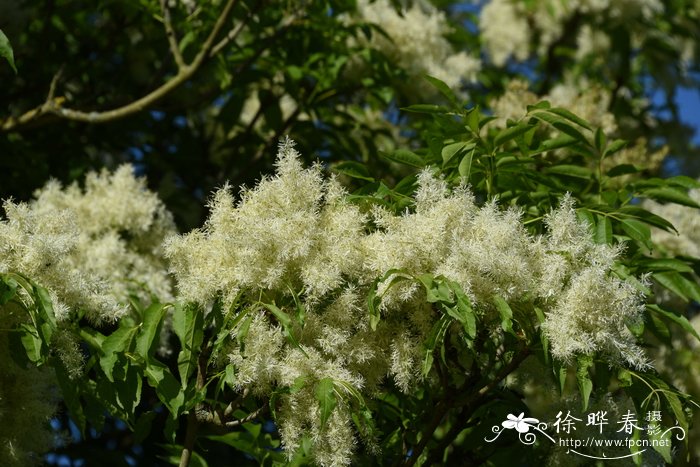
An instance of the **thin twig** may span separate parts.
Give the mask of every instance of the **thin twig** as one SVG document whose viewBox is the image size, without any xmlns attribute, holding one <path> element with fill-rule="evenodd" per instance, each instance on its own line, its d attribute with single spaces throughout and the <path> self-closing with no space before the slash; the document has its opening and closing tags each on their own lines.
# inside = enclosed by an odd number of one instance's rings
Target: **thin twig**
<svg viewBox="0 0 700 467">
<path fill-rule="evenodd" d="M 258 1 L 252 10 L 251 9 L 245 19 L 238 24 L 223 37 L 212 49 L 210 53 L 210 58 L 216 55 L 238 36 L 243 29 L 247 22 L 258 10 L 264 2 L 262 1 Z"/>
<path fill-rule="evenodd" d="M 65 65 L 62 65 L 53 77 L 49 87 L 49 91 L 47 96 L 46 103 L 50 103 L 54 102 L 54 98 L 57 85 L 64 71 Z"/>
<path fill-rule="evenodd" d="M 176 34 L 172 25 L 171 15 L 167 4 L 167 0 L 160 0 L 160 4 L 163 17 L 163 22 L 171 53 L 179 69 L 185 68 L 186 64 L 179 48 Z"/>
<path fill-rule="evenodd" d="M 126 105 L 112 110 L 88 112 L 60 107 L 47 102 L 36 108 L 29 111 L 17 118 L 10 117 L 4 121 L 0 120 L 0 129 L 4 131 L 12 130 L 19 126 L 26 124 L 37 118 L 48 114 L 52 114 L 65 119 L 89 123 L 102 123 L 122 118 L 141 111 L 147 108 L 168 94 L 188 80 L 198 71 L 205 61 L 209 58 L 217 37 L 230 16 L 237 0 L 228 0 L 210 33 L 192 63 L 179 69 L 176 75 L 148 94 Z"/>
<path fill-rule="evenodd" d="M 226 427 L 235 427 L 251 421 L 258 417 L 260 415 L 266 412 L 269 407 L 269 404 L 265 404 L 253 412 L 247 416 L 241 419 L 238 419 L 224 423 Z"/>
</svg>

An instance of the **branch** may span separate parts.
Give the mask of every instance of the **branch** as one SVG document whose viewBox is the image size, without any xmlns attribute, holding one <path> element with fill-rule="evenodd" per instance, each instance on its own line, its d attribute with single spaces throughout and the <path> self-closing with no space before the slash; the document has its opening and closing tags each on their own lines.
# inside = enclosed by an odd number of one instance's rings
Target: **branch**
<svg viewBox="0 0 700 467">
<path fill-rule="evenodd" d="M 475 393 L 467 394 L 467 396 L 457 400 L 456 406 L 465 406 L 469 409 L 472 408 L 483 398 L 497 386 L 509 375 L 518 368 L 523 361 L 530 355 L 529 349 L 525 346 L 519 353 L 515 355 L 507 365 L 501 368 L 494 378 L 482 387 Z"/>
<path fill-rule="evenodd" d="M 263 2 L 262 0 L 257 2 L 252 10 L 250 10 L 245 20 L 241 21 L 237 26 L 227 33 L 225 37 L 218 42 L 212 49 L 210 53 L 210 58 L 216 55 L 239 35 L 243 28 L 247 22 L 258 10 L 262 6 Z"/>
<path fill-rule="evenodd" d="M 187 424 L 184 443 L 180 458 L 179 467 L 189 467 L 190 462 L 194 449 L 200 424 L 197 413 L 200 410 L 199 403 L 197 407 L 190 409 L 187 420 Z M 197 357 L 197 367 L 196 386 L 197 392 L 202 391 L 205 386 L 205 381 L 207 377 L 207 366 L 205 354 L 209 349 L 208 345 Z"/>
<path fill-rule="evenodd" d="M 266 403 L 262 406 L 247 416 L 241 419 L 238 419 L 224 423 L 226 427 L 235 427 L 251 421 L 258 417 L 260 415 L 266 412 L 270 405 Z"/>
<path fill-rule="evenodd" d="M 111 110 L 86 112 L 62 107 L 58 99 L 48 100 L 40 106 L 27 112 L 18 118 L 11 117 L 0 122 L 0 130 L 7 131 L 17 128 L 47 114 L 52 114 L 65 119 L 89 123 L 102 123 L 123 118 L 146 109 L 188 80 L 199 70 L 205 61 L 209 58 L 216 39 L 230 15 L 237 0 L 228 0 L 210 33 L 201 47 L 191 64 L 182 66 L 176 75 L 148 94 L 124 106 Z"/>
<path fill-rule="evenodd" d="M 423 430 L 421 439 L 417 446 L 412 451 L 410 456 L 404 461 L 404 466 L 411 467 L 417 462 L 430 440 L 432 440 L 435 430 L 439 427 L 443 420 L 443 419 L 452 407 L 451 398 L 448 396 L 447 398 L 439 402 L 434 409 L 434 416 L 425 429 Z"/>
<path fill-rule="evenodd" d="M 217 410 L 219 411 L 204 410 L 206 409 L 197 410 L 196 415 L 197 421 L 200 423 L 204 423 L 211 424 L 216 426 L 233 428 L 254 420 L 259 416 L 265 413 L 269 409 L 269 405 L 266 401 L 262 406 L 241 419 L 225 420 L 232 414 L 231 405 L 228 406 L 225 411 Z"/>
<path fill-rule="evenodd" d="M 179 49 L 177 37 L 173 28 L 171 18 L 170 11 L 167 4 L 167 0 L 160 0 L 160 4 L 163 17 L 163 21 L 167 37 L 169 44 L 170 50 L 179 70 L 187 66 L 182 55 Z"/>
<path fill-rule="evenodd" d="M 438 403 L 434 410 L 434 415 L 431 421 L 423 431 L 422 436 L 420 441 L 413 451 L 410 457 L 406 459 L 404 465 L 410 467 L 415 464 L 433 437 L 435 431 L 441 424 L 444 418 L 451 409 L 461 407 L 466 407 L 462 416 L 467 420 L 471 417 L 471 413 L 478 404 L 499 384 L 523 362 L 530 355 L 529 348 L 523 348 L 519 353 L 515 355 L 509 363 L 500 369 L 493 379 L 483 386 L 476 392 L 469 393 L 464 397 L 453 399 L 451 393 L 446 394 L 445 398 Z"/>
<path fill-rule="evenodd" d="M 179 467 L 188 467 L 190 462 L 196 440 L 196 437 L 199 425 L 195 411 L 193 409 L 188 415 L 185 440 L 179 463 Z"/>
</svg>

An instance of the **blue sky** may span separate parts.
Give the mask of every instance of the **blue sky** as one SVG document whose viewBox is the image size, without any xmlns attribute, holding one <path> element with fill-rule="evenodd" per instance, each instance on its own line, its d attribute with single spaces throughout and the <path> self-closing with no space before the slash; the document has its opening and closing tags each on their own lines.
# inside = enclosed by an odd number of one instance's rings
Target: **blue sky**
<svg viewBox="0 0 700 467">
<path fill-rule="evenodd" d="M 682 88 L 678 88 L 676 97 L 676 101 L 679 107 L 682 120 L 686 123 L 695 128 L 695 134 L 693 140 L 695 144 L 700 145 L 700 89 Z"/>
</svg>

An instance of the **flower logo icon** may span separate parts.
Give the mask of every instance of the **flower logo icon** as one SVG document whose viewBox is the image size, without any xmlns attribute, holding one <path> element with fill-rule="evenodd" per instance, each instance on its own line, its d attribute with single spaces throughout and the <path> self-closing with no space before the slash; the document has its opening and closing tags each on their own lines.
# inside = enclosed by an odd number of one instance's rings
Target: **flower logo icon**
<svg viewBox="0 0 700 467">
<path fill-rule="evenodd" d="M 502 426 L 507 429 L 511 429 L 515 428 L 519 433 L 527 433 L 531 427 L 536 427 L 540 420 L 533 418 L 524 418 L 524 412 L 517 417 L 512 414 L 507 414 L 507 420 L 502 422 Z"/>
</svg>

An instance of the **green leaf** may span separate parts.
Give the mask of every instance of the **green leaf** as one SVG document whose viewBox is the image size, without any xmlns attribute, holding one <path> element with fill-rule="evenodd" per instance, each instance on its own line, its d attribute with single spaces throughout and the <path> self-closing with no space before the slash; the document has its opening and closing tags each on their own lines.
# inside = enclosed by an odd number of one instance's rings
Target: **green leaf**
<svg viewBox="0 0 700 467">
<path fill-rule="evenodd" d="M 672 432 L 668 430 L 665 430 L 657 424 L 655 430 L 648 430 L 647 433 L 653 449 L 661 455 L 667 465 L 672 465 L 673 460 L 671 455 L 672 449 Z"/>
<path fill-rule="evenodd" d="M 144 413 L 139 416 L 135 425 L 133 435 L 135 444 L 141 444 L 147 437 L 150 433 L 153 420 L 157 417 L 157 413 L 153 411 L 149 411 Z"/>
<path fill-rule="evenodd" d="M 664 317 L 677 324 L 684 330 L 693 336 L 700 341 L 700 335 L 685 316 L 666 310 L 655 304 L 648 304 L 647 309 L 654 313 Z"/>
<path fill-rule="evenodd" d="M 452 104 L 456 107 L 459 107 L 459 101 L 457 97 L 449 86 L 438 78 L 429 75 L 425 75 L 425 79 L 431 84 Z"/>
<path fill-rule="evenodd" d="M 582 397 L 583 411 L 587 410 L 590 396 L 593 388 L 593 384 L 590 377 L 589 368 L 593 367 L 593 360 L 591 356 L 585 355 L 577 357 L 577 370 L 576 374 L 579 391 Z"/>
<path fill-rule="evenodd" d="M 649 227 L 645 224 L 639 221 L 632 219 L 622 219 L 620 223 L 621 227 L 629 237 L 643 244 L 650 252 L 653 248 L 651 241 L 651 233 Z"/>
<path fill-rule="evenodd" d="M 50 325 L 52 329 L 56 329 L 56 320 L 53 307 L 49 293 L 45 288 L 34 285 L 34 294 L 37 299 L 37 307 L 42 321 L 46 322 Z M 50 339 L 50 335 L 45 337 L 48 343 Z"/>
<path fill-rule="evenodd" d="M 15 65 L 14 58 L 13 50 L 9 40 L 2 30 L 0 30 L 0 57 L 5 58 L 10 65 L 13 70 L 17 75 L 17 70 Z"/>
<path fill-rule="evenodd" d="M 688 428 L 688 420 L 679 397 L 677 391 L 673 389 L 664 381 L 660 378 L 650 373 L 644 373 L 644 376 L 649 382 L 658 387 L 662 391 L 658 391 L 665 397 L 668 406 L 672 411 L 678 424 L 680 425 L 687 434 Z"/>
<path fill-rule="evenodd" d="M 477 106 L 469 110 L 467 117 L 467 127 L 472 130 L 474 134 L 478 135 L 481 128 L 480 123 L 481 116 L 478 105 Z"/>
<path fill-rule="evenodd" d="M 681 260 L 673 258 L 662 258 L 658 259 L 652 258 L 640 260 L 635 264 L 647 270 L 658 271 L 672 271 L 692 273 L 694 269 Z"/>
<path fill-rule="evenodd" d="M 433 326 L 427 340 L 425 347 L 425 354 L 422 371 L 424 376 L 428 375 L 432 367 L 434 350 L 443 343 L 445 335 L 450 323 L 450 319 L 448 315 L 443 315 Z"/>
<path fill-rule="evenodd" d="M 463 157 L 458 167 L 458 173 L 465 181 L 469 181 L 472 163 L 474 151 L 473 148 L 470 152 Z"/>
<path fill-rule="evenodd" d="M 115 331 L 104 339 L 102 346 L 103 355 L 100 359 L 100 366 L 110 382 L 115 382 L 114 368 L 120 356 L 131 349 L 131 344 L 138 329 L 122 322 L 122 325 Z"/>
<path fill-rule="evenodd" d="M 168 462 L 169 465 L 180 465 L 181 454 L 184 447 L 176 444 L 166 445 L 160 444 L 159 446 L 168 453 L 166 456 L 161 455 L 157 456 L 158 458 Z M 188 467 L 208 467 L 207 461 L 196 451 L 192 451 L 191 456 L 189 460 Z M 226 442 L 222 439 L 215 439 L 220 442 Z M 216 436 L 211 436 L 211 438 L 217 438 Z M 241 433 L 235 433 L 235 435 L 239 435 Z M 224 438 L 223 436 L 218 438 Z"/>
<path fill-rule="evenodd" d="M 494 145 L 499 146 L 505 144 L 505 143 L 522 135 L 527 132 L 535 126 L 531 125 L 524 122 L 520 122 L 520 123 L 501 131 L 495 136 L 494 141 Z"/>
<path fill-rule="evenodd" d="M 700 182 L 690 177 L 682 175 L 670 177 L 662 180 L 663 182 L 672 184 L 672 185 L 684 188 L 687 190 L 700 188 Z"/>
<path fill-rule="evenodd" d="M 496 167 L 504 169 L 508 168 L 512 168 L 516 171 L 522 171 L 523 169 L 522 164 L 533 164 L 537 162 L 534 158 L 526 157 L 520 157 L 511 154 L 513 153 L 504 152 L 496 155 L 497 160 L 496 163 Z"/>
<path fill-rule="evenodd" d="M 28 358 L 33 363 L 38 364 L 43 361 L 44 346 L 43 342 L 39 335 L 38 331 L 28 324 L 24 323 L 19 326 L 20 334 L 20 339 Z"/>
<path fill-rule="evenodd" d="M 366 166 L 357 162 L 353 161 L 344 161 L 334 166 L 333 169 L 337 172 L 343 174 L 352 178 L 363 180 L 370 182 L 374 182 L 376 179 L 372 178 Z"/>
<path fill-rule="evenodd" d="M 492 298 L 494 304 L 499 312 L 501 319 L 501 328 L 506 332 L 512 335 L 516 335 L 512 329 L 513 313 L 510 307 L 505 299 L 495 294 Z"/>
<path fill-rule="evenodd" d="M 600 214 L 596 214 L 597 222 L 595 234 L 595 239 L 596 243 L 601 244 L 612 244 L 612 224 L 608 216 L 605 216 Z"/>
<path fill-rule="evenodd" d="M 195 31 L 191 30 L 186 33 L 183 36 L 178 45 L 179 51 L 184 52 L 188 46 L 189 45 L 193 43 L 196 39 L 196 36 Z"/>
<path fill-rule="evenodd" d="M 551 108 L 551 106 L 550 102 L 546 100 L 544 100 L 532 105 L 527 105 L 527 112 L 530 113 L 536 110 L 545 110 Z"/>
<path fill-rule="evenodd" d="M 14 298 L 18 284 L 13 278 L 4 275 L 0 275 L 0 306 L 4 305 Z"/>
<path fill-rule="evenodd" d="M 612 178 L 624 175 L 638 173 L 642 170 L 630 164 L 621 164 L 623 165 L 618 165 L 609 170 L 606 174 L 607 176 Z"/>
<path fill-rule="evenodd" d="M 159 399 L 174 417 L 180 415 L 180 408 L 184 405 L 185 399 L 185 393 L 181 386 L 166 366 L 161 363 L 156 361 L 152 361 L 146 366 L 145 374 L 148 380 L 150 386 L 154 388 Z"/>
<path fill-rule="evenodd" d="M 106 337 L 98 331 L 91 328 L 81 327 L 79 331 L 79 334 L 82 340 L 89 346 L 92 351 L 96 352 L 101 355 L 103 353 L 102 349 L 103 343 Z"/>
<path fill-rule="evenodd" d="M 372 331 L 376 331 L 377 326 L 381 318 L 379 307 L 380 298 L 377 294 L 377 287 L 381 280 L 380 277 L 374 281 L 372 286 L 371 286 L 368 294 L 367 301 L 369 316 L 370 327 Z"/>
<path fill-rule="evenodd" d="M 178 370 L 183 388 L 187 387 L 190 376 L 195 372 L 203 340 L 204 326 L 204 322 L 203 311 L 197 306 L 193 304 L 189 304 L 182 307 L 176 308 L 173 317 L 173 330 L 180 341 L 181 345 L 181 349 L 178 355 Z M 176 320 L 174 315 L 178 315 Z"/>
<path fill-rule="evenodd" d="M 560 135 L 553 139 L 548 139 L 542 142 L 538 147 L 534 149 L 530 152 L 530 156 L 536 155 L 545 152 L 552 150 L 570 146 L 577 143 L 579 140 L 568 135 Z"/>
<path fill-rule="evenodd" d="M 337 399 L 335 393 L 333 378 L 323 378 L 316 384 L 315 393 L 315 398 L 319 403 L 321 414 L 321 427 L 324 427 L 328 419 L 337 405 Z"/>
<path fill-rule="evenodd" d="M 306 351 L 302 348 L 300 344 L 294 335 L 292 327 L 293 326 L 293 322 L 290 316 L 274 304 L 261 303 L 261 305 L 270 311 L 274 315 L 278 322 L 282 325 L 284 333 L 286 337 L 289 342 L 300 350 L 304 355 L 308 357 Z"/>
<path fill-rule="evenodd" d="M 571 125 L 564 119 L 554 114 L 549 113 L 546 111 L 540 111 L 532 114 L 533 117 L 548 123 L 555 128 L 565 134 L 573 138 L 578 142 L 587 143 L 586 137 L 577 129 Z"/>
<path fill-rule="evenodd" d="M 594 138 L 595 142 L 596 148 L 601 155 L 603 154 L 607 144 L 607 138 L 605 133 L 600 126 L 598 127 L 595 132 Z"/>
<path fill-rule="evenodd" d="M 453 299 L 452 292 L 443 280 L 434 278 L 431 274 L 423 274 L 416 277 L 423 285 L 426 290 L 426 300 L 430 303 L 444 302 L 445 303 L 451 303 Z"/>
<path fill-rule="evenodd" d="M 446 145 L 442 150 L 441 155 L 443 160 L 443 164 L 447 164 L 454 156 L 460 153 L 465 150 L 473 149 L 476 143 L 470 142 L 457 142 Z"/>
<path fill-rule="evenodd" d="M 657 282 L 666 288 L 675 293 L 685 301 L 694 300 L 692 301 L 700 302 L 700 286 L 694 281 L 687 279 L 680 273 L 673 271 L 661 272 L 653 273 L 652 276 Z"/>
<path fill-rule="evenodd" d="M 463 325 L 463 327 L 470 341 L 474 339 L 477 333 L 476 318 L 470 299 L 464 292 L 460 285 L 455 282 L 451 282 L 451 287 L 457 299 L 457 309 L 461 317 L 459 320 Z"/>
<path fill-rule="evenodd" d="M 565 389 L 567 379 L 567 375 L 568 371 L 567 366 L 563 364 L 556 360 L 553 360 L 553 370 L 555 378 L 558 383 L 558 387 L 562 396 Z"/>
<path fill-rule="evenodd" d="M 450 110 L 447 108 L 438 105 L 430 104 L 417 104 L 406 107 L 400 109 L 408 112 L 418 113 L 435 114 L 441 114 L 448 113 Z"/>
<path fill-rule="evenodd" d="M 409 150 L 405 149 L 398 149 L 391 153 L 379 153 L 385 158 L 398 163 L 407 165 L 419 168 L 423 168 L 425 166 L 425 162 L 423 158 Z"/>
<path fill-rule="evenodd" d="M 587 121 L 578 116 L 566 109 L 557 107 L 546 110 L 547 112 L 555 114 L 564 118 L 588 130 L 593 131 L 593 129 Z"/>
<path fill-rule="evenodd" d="M 161 326 L 166 313 L 166 307 L 159 303 L 153 303 L 143 312 L 143 321 L 139 327 L 138 333 L 136 337 L 136 343 L 135 350 L 145 361 L 153 356 L 158 345 Z"/>
<path fill-rule="evenodd" d="M 670 202 L 696 208 L 700 208 L 700 205 L 685 192 L 669 187 L 657 188 L 646 189 L 641 192 L 643 196 L 657 200 Z"/>
<path fill-rule="evenodd" d="M 665 219 L 648 211 L 648 210 L 634 206 L 623 206 L 618 209 L 618 213 L 626 217 L 632 217 L 641 220 L 646 223 L 662 229 L 669 232 L 677 232 L 673 225 Z"/>
<path fill-rule="evenodd" d="M 664 320 L 657 314 L 647 309 L 644 322 L 646 328 L 650 330 L 663 344 L 672 347 L 671 333 L 669 328 Z"/>
<path fill-rule="evenodd" d="M 616 153 L 622 149 L 627 145 L 627 141 L 620 139 L 618 139 L 609 144 L 605 150 L 603 157 L 606 157 Z"/>
<path fill-rule="evenodd" d="M 564 164 L 560 165 L 556 165 L 548 168 L 543 171 L 548 174 L 553 174 L 562 175 L 590 180 L 593 176 L 592 172 L 589 168 L 577 165 L 569 165 Z"/>
<path fill-rule="evenodd" d="M 289 65 L 286 70 L 288 75 L 293 81 L 297 81 L 301 79 L 303 77 L 304 73 L 302 69 L 297 66 L 293 65 Z"/>
<path fill-rule="evenodd" d="M 405 273 L 400 269 L 390 269 L 381 277 L 375 280 L 370 288 L 367 301 L 370 321 L 370 327 L 374 332 L 381 318 L 379 306 L 381 299 L 377 294 L 377 290 L 380 283 L 384 282 L 389 279 L 391 279 L 386 289 L 387 290 L 394 284 L 399 281 L 408 279 L 410 280 L 415 278 Z"/>
</svg>

